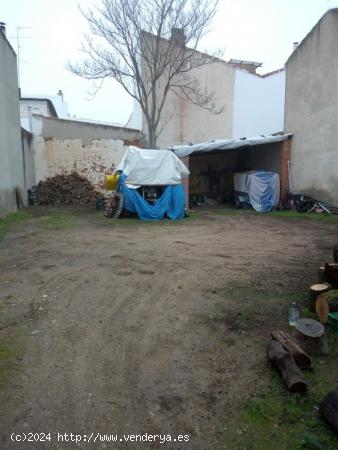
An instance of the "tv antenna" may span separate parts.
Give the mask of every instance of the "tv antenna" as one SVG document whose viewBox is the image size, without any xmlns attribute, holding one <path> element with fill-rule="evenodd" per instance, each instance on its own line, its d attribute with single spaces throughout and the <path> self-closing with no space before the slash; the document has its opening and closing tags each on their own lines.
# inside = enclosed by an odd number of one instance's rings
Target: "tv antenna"
<svg viewBox="0 0 338 450">
<path fill-rule="evenodd" d="M 9 37 L 16 40 L 17 56 L 17 68 L 18 74 L 19 88 L 20 86 L 20 62 L 23 62 L 28 63 L 28 61 L 22 60 L 20 56 L 21 51 L 20 53 L 22 47 L 21 42 L 22 39 L 29 39 L 33 37 L 31 36 L 22 36 L 21 33 L 23 30 L 32 29 L 32 27 L 24 26 L 18 26 L 20 27 L 16 27 L 16 34 L 15 36 L 11 36 Z"/>
</svg>

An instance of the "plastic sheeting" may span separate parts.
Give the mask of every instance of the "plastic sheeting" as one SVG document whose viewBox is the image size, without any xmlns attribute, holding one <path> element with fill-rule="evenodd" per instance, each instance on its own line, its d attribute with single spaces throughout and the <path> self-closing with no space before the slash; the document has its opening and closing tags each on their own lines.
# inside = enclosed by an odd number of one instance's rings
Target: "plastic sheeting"
<svg viewBox="0 0 338 450">
<path fill-rule="evenodd" d="M 117 191 L 123 193 L 124 197 L 124 208 L 131 212 L 137 213 L 140 219 L 148 221 L 159 220 L 167 217 L 170 219 L 182 219 L 185 214 L 185 196 L 184 189 L 182 184 L 167 186 L 164 191 L 161 197 L 156 200 L 153 204 L 148 203 L 139 193 L 137 190 L 128 188 L 126 184 L 126 175 L 122 174 L 120 177 Z"/>
<path fill-rule="evenodd" d="M 164 186 L 175 185 L 182 183 L 182 177 L 188 177 L 189 171 L 179 158 L 171 151 L 167 150 L 157 150 L 141 149 L 130 146 L 116 169 L 126 174 L 128 185 Z"/>
<path fill-rule="evenodd" d="M 284 135 L 273 135 L 253 137 L 252 138 L 212 140 L 204 143 L 188 145 L 180 145 L 172 147 L 172 150 L 180 157 L 185 157 L 191 154 L 202 153 L 214 151 L 227 150 L 232 150 L 249 147 L 257 145 L 279 142 L 289 139 L 294 134 L 289 133 Z"/>
<path fill-rule="evenodd" d="M 234 191 L 244 192 L 248 194 L 252 207 L 257 211 L 264 212 L 271 211 L 274 207 L 278 205 L 280 194 L 280 184 L 279 175 L 275 173 L 262 171 L 254 171 L 250 172 L 246 172 L 236 173 L 234 177 Z"/>
</svg>

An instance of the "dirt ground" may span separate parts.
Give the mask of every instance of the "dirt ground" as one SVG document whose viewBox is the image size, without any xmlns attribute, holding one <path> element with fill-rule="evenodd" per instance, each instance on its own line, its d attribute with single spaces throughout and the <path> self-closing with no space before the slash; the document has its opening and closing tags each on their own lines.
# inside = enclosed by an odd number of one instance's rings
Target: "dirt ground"
<svg viewBox="0 0 338 450">
<path fill-rule="evenodd" d="M 119 448 L 217 449 L 264 448 L 240 440 L 247 430 L 242 421 L 243 403 L 266 390 L 273 374 L 266 360 L 265 347 L 271 329 L 287 329 L 287 311 L 291 300 L 304 302 L 309 284 L 315 282 L 319 265 L 331 258 L 332 248 L 337 240 L 337 228 L 323 221 L 289 219 L 249 213 L 227 214 L 206 211 L 176 223 L 143 223 L 126 219 L 113 222 L 93 214 L 64 212 L 65 221 L 58 222 L 57 215 L 42 211 L 8 232 L 0 244 L 0 353 L 3 357 L 0 367 L 0 413 L 1 449 L 83 449 Z M 87 441 L 91 434 L 138 434 L 188 435 L 189 442 L 141 443 Z M 12 443 L 10 435 L 29 433 L 51 433 L 51 442 Z M 73 433 L 82 436 L 79 443 L 57 441 L 57 433 Z M 275 445 L 272 434 L 265 448 L 285 450 Z M 325 361 L 330 374 L 338 364 Z M 278 390 L 285 390 L 278 378 Z"/>
</svg>

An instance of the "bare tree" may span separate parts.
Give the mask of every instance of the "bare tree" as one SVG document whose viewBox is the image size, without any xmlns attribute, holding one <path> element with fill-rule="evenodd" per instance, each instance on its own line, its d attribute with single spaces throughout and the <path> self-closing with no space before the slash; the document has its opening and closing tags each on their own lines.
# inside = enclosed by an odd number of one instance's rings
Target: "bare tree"
<svg viewBox="0 0 338 450">
<path fill-rule="evenodd" d="M 147 125 L 149 148 L 156 148 L 156 141 L 166 122 L 166 118 L 162 117 L 165 101 L 170 90 L 182 96 L 191 103 L 207 109 L 213 113 L 218 113 L 213 93 L 202 88 L 197 78 L 193 76 L 193 70 L 214 61 L 213 57 L 195 50 L 202 37 L 206 33 L 215 14 L 218 0 L 200 0 L 196 2 L 189 0 L 101 0 L 100 6 L 86 11 L 80 10 L 90 25 L 91 35 L 87 37 L 82 49 L 87 55 L 83 62 L 67 65 L 72 72 L 84 78 L 94 80 L 102 80 L 109 77 L 116 79 L 131 96 L 139 103 Z"/>
</svg>

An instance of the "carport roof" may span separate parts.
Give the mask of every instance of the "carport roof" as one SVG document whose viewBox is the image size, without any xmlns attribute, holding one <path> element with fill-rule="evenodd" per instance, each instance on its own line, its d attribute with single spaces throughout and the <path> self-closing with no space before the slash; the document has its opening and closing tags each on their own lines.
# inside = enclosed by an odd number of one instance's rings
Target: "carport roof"
<svg viewBox="0 0 338 450">
<path fill-rule="evenodd" d="M 216 151 L 221 151 L 232 150 L 251 147 L 259 145 L 280 142 L 289 139 L 294 135 L 291 132 L 286 134 L 276 135 L 261 136 L 249 138 L 235 139 L 214 140 L 199 144 L 181 145 L 171 147 L 170 149 L 174 151 L 178 157 L 185 157 L 191 155 L 191 154 L 204 153 Z"/>
</svg>

